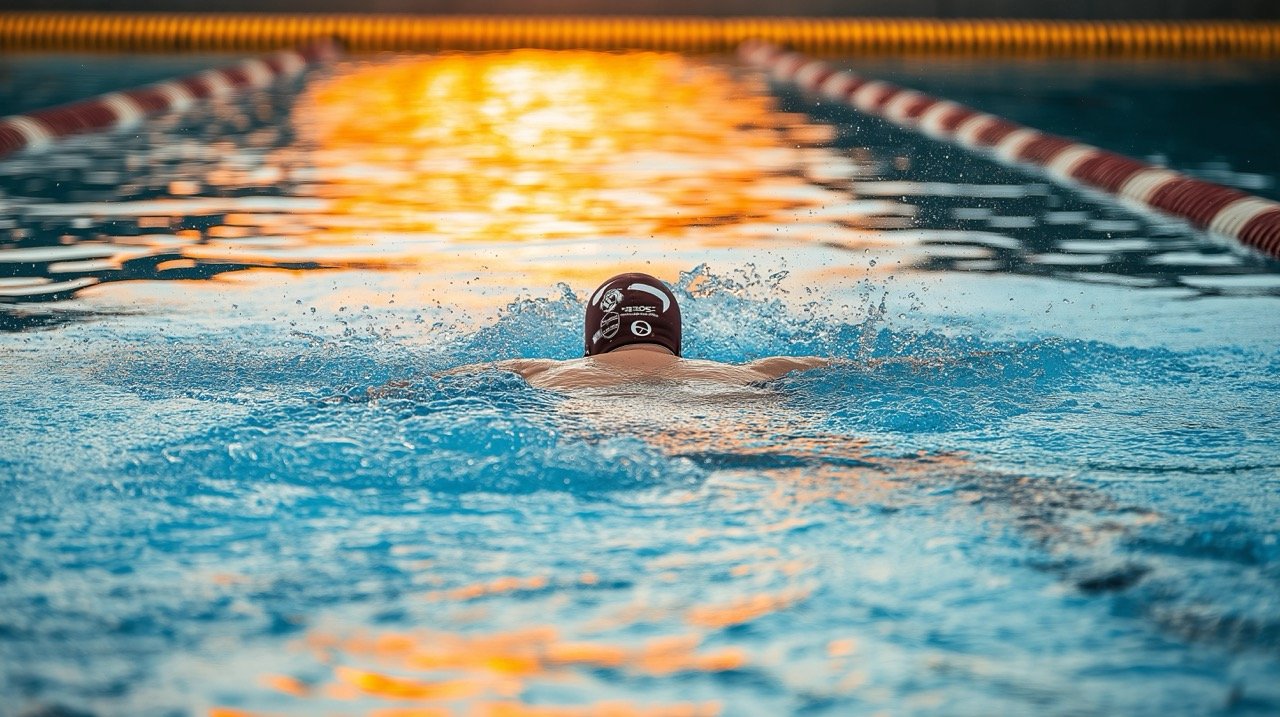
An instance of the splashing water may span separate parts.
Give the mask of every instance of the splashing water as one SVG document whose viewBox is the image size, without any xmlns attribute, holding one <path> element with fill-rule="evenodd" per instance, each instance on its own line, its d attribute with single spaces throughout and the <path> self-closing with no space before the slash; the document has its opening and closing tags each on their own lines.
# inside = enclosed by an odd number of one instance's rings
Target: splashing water
<svg viewBox="0 0 1280 717">
<path fill-rule="evenodd" d="M 847 714 L 1273 714 L 1280 706 L 1280 576 L 1275 268 L 1180 228 L 792 96 L 780 112 L 755 80 L 721 63 L 653 54 L 515 53 L 355 60 L 317 78 L 151 125 L 146 135 L 89 137 L 2 166 L 0 350 L 0 714 L 708 715 Z M 836 364 L 758 387 L 662 383 L 556 394 L 494 369 L 444 376 L 445 369 L 513 357 L 580 357 L 584 292 L 615 269 L 676 277 L 689 357 L 737 363 L 771 355 L 826 355 Z"/>
<path fill-rule="evenodd" d="M 5 456 L 4 601 L 6 690 L 113 713 L 148 705 L 245 707 L 300 715 L 339 706 L 365 711 L 413 705 L 504 714 L 518 703 L 583 704 L 623 700 L 655 714 L 829 712 L 894 705 L 931 713 L 935 694 L 957 711 L 1018 711 L 1046 701 L 1082 699 L 1082 710 L 1142 713 L 1222 704 L 1232 683 L 1259 706 L 1275 704 L 1275 559 L 1276 421 L 1264 411 L 1227 424 L 1210 420 L 1225 400 L 1267 405 L 1276 359 L 1247 354 L 1224 373 L 1220 357 L 1066 339 L 1003 342 L 888 326 L 877 295 L 848 322 L 827 302 L 790 310 L 775 276 L 720 275 L 698 266 L 675 287 L 687 315 L 693 355 L 726 362 L 782 353 L 823 353 L 849 362 L 787 377 L 772 387 L 648 389 L 563 395 L 536 390 L 503 371 L 435 377 L 437 369 L 511 356 L 577 355 L 582 303 L 569 288 L 512 302 L 478 328 L 445 321 L 435 331 L 448 339 L 426 348 L 367 332 L 299 344 L 274 333 L 250 356 L 215 342 L 194 356 L 185 346 L 141 352 L 116 337 L 79 350 L 92 366 L 70 393 L 89 463 L 33 446 Z M 1140 696 L 1097 667 L 1104 654 L 1127 654 L 1149 688 Z M 57 417 L 33 403 L 8 412 L 24 436 Z M 408 384 L 371 401 L 363 390 L 408 375 Z M 129 411 L 137 436 L 118 436 L 119 411 Z M 84 660 L 95 667 L 77 678 L 57 678 Z M 74 654 L 48 648 L 68 639 L 80 647 Z"/>
</svg>

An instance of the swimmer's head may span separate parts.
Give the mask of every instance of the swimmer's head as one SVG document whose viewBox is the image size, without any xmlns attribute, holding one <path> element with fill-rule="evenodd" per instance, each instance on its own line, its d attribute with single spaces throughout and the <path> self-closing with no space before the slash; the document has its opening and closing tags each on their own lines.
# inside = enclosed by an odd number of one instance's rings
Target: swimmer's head
<svg viewBox="0 0 1280 717">
<path fill-rule="evenodd" d="M 585 327 L 585 356 L 607 353 L 625 345 L 652 344 L 663 346 L 677 356 L 681 356 L 681 315 L 675 296 L 663 282 L 649 275 L 641 273 L 625 273 L 607 280 L 588 298 Z"/>
</svg>

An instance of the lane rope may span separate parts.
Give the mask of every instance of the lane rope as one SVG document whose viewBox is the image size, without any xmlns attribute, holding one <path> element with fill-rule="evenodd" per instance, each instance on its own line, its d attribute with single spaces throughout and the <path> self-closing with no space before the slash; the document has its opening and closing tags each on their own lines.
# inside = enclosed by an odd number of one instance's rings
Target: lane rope
<svg viewBox="0 0 1280 717">
<path fill-rule="evenodd" d="M 223 96 L 246 89 L 265 87 L 277 80 L 294 76 L 314 65 L 330 62 L 340 54 L 338 45 L 329 39 L 294 49 L 281 51 L 225 67 L 131 89 L 113 92 L 57 106 L 0 118 L 0 157 L 22 150 L 42 151 L 60 138 L 87 132 L 134 128 L 149 116 L 184 111 L 201 99 Z"/>
<path fill-rule="evenodd" d="M 792 17 L 500 16 L 361 14 L 324 14 L 0 12 L 0 49 L 7 51 L 96 51 L 141 52 L 222 51 L 258 52 L 294 46 L 316 37 L 337 37 L 350 52 L 535 49 L 655 50 L 691 53 L 729 53 L 748 38 L 783 43 L 805 53 L 852 55 L 947 55 L 1097 57 L 1280 58 L 1280 23 L 1248 21 L 1090 21 L 967 19 Z"/>
<path fill-rule="evenodd" d="M 1193 227 L 1235 240 L 1270 257 L 1280 258 L 1280 203 L 1144 162 L 1061 136 L 1046 133 L 976 109 L 885 82 L 873 80 L 764 41 L 747 41 L 738 48 L 741 60 L 768 73 L 776 81 L 793 83 L 800 88 L 902 127 L 992 157 L 1004 163 L 1035 169 L 1062 184 L 1086 186 L 1187 221 Z"/>
</svg>

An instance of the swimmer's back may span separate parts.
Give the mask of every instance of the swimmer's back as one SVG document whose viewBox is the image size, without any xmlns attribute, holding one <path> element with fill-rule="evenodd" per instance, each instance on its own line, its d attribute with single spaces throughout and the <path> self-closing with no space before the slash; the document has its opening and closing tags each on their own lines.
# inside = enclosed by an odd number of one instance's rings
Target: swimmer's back
<svg viewBox="0 0 1280 717">
<path fill-rule="evenodd" d="M 612 386 L 643 382 L 711 382 L 732 385 L 746 385 L 774 380 L 789 372 L 828 365 L 828 360 L 815 357 L 772 357 L 740 365 L 726 364 L 708 360 L 686 359 L 659 352 L 635 350 L 621 350 L 596 356 L 565 361 L 528 359 L 500 362 L 495 367 L 520 373 L 534 387 L 555 390 Z"/>
</svg>

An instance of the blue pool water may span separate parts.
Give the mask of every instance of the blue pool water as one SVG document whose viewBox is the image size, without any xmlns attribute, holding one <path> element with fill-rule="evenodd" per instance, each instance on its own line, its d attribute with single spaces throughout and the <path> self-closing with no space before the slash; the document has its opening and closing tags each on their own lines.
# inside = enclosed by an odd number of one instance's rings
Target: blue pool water
<svg viewBox="0 0 1280 717">
<path fill-rule="evenodd" d="M 1280 312 L 1280 267 L 1172 223 L 784 93 L 721 61 L 657 56 L 520 54 L 353 60 L 288 87 L 151 124 L 138 136 L 104 135 L 0 163 L 1 305 L 0 361 L 0 714 L 738 715 L 855 714 L 1267 715 L 1280 710 Z M 687 356 L 733 362 L 786 353 L 848 360 L 764 386 L 654 385 L 555 394 L 497 370 L 437 377 L 436 371 L 499 358 L 579 355 L 583 294 L 622 268 L 649 270 L 672 282 L 682 302 Z M 1228 172 L 1260 174 L 1233 157 Z M 616 97 L 618 75 L 638 88 Z M 408 380 L 374 399 L 368 389 Z"/>
</svg>

